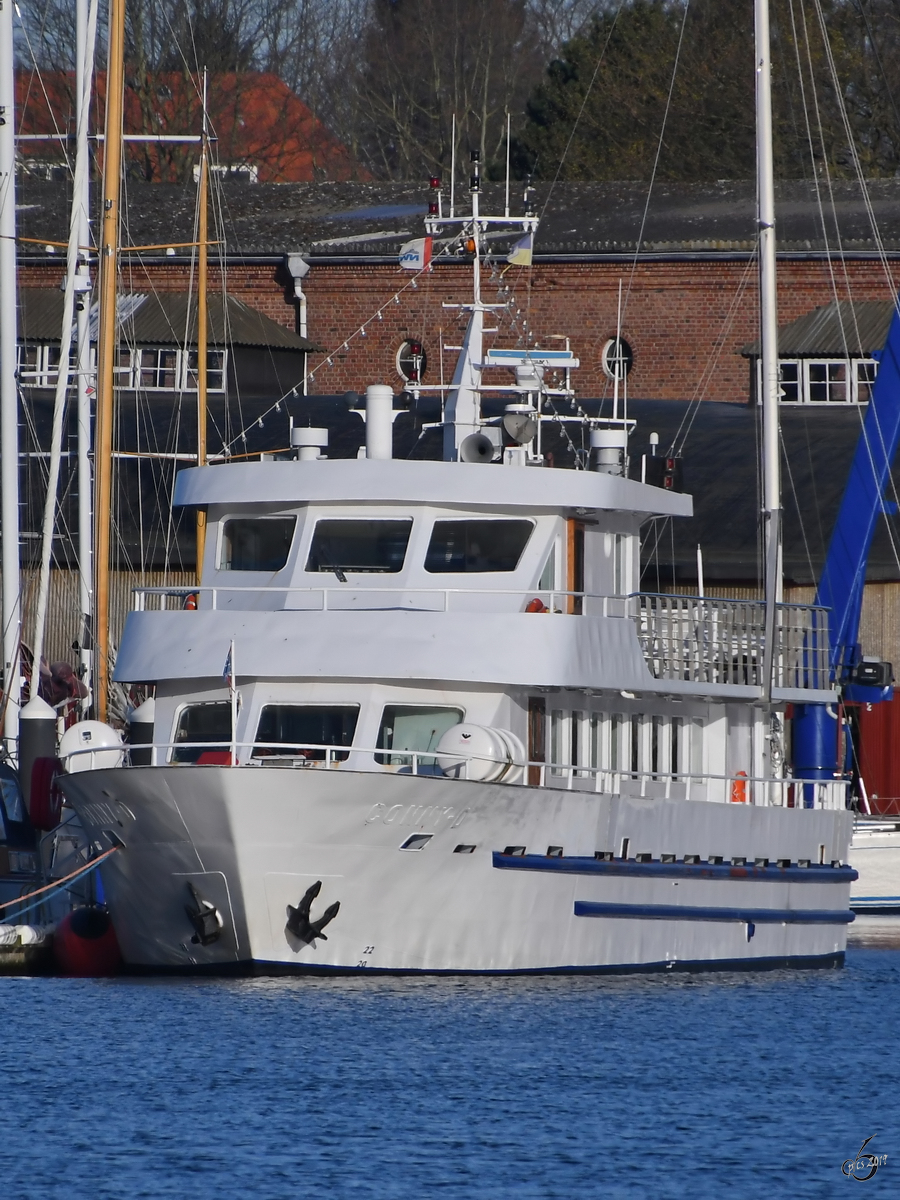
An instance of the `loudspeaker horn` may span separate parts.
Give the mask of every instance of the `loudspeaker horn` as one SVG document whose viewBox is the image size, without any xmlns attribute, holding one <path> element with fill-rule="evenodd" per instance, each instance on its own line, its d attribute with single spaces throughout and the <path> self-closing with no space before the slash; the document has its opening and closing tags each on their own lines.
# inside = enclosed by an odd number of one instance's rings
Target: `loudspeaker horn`
<svg viewBox="0 0 900 1200">
<path fill-rule="evenodd" d="M 459 460 L 468 463 L 490 463 L 493 458 L 495 449 L 494 444 L 488 437 L 480 433 L 474 433 L 467 436 L 461 443 L 459 449 Z"/>
</svg>

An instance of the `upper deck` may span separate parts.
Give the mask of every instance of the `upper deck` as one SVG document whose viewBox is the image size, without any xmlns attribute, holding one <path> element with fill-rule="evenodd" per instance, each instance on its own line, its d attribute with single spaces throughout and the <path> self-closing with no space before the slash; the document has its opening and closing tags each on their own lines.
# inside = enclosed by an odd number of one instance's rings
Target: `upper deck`
<svg viewBox="0 0 900 1200">
<path fill-rule="evenodd" d="M 641 516 L 692 516 L 692 497 L 618 476 L 595 471 L 390 459 L 336 459 L 316 461 L 286 461 L 230 464 L 182 470 L 177 477 L 174 505 L 196 507 L 325 503 L 447 505 L 494 509 L 521 509 L 549 511 L 625 512 Z"/>
</svg>

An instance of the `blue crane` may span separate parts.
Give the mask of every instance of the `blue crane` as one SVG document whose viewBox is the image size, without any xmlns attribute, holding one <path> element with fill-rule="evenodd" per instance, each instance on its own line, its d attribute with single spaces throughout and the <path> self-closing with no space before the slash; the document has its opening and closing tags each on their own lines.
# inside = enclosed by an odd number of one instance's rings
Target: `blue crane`
<svg viewBox="0 0 900 1200">
<path fill-rule="evenodd" d="M 900 307 L 895 306 L 887 340 L 879 356 L 877 375 L 816 592 L 815 603 L 830 609 L 830 682 L 841 687 L 843 699 L 853 702 L 881 702 L 893 698 L 891 665 L 864 658 L 859 641 L 859 626 L 868 559 L 879 516 L 896 512 L 898 505 L 885 495 L 891 479 L 891 467 L 900 439 Z M 796 777 L 811 779 L 831 778 L 845 766 L 838 759 L 837 714 L 830 705 L 806 704 L 795 707 L 793 726 L 793 767 Z"/>
</svg>

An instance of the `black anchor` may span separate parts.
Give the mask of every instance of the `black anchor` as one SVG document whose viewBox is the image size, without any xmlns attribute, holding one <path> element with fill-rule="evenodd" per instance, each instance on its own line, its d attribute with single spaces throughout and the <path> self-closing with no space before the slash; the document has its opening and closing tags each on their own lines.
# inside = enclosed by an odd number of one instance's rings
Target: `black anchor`
<svg viewBox="0 0 900 1200">
<path fill-rule="evenodd" d="M 191 939 L 192 943 L 206 946 L 212 944 L 220 937 L 223 924 L 220 914 L 214 905 L 200 894 L 192 882 L 188 881 L 187 885 L 194 903 L 194 907 L 185 904 L 185 912 L 196 932 Z"/>
<path fill-rule="evenodd" d="M 288 919 L 286 925 L 287 931 L 299 940 L 308 945 L 317 938 L 328 939 L 322 931 L 336 916 L 341 904 L 336 901 L 327 908 L 321 918 L 315 921 L 310 921 L 310 910 L 312 902 L 318 896 L 323 882 L 318 881 L 309 887 L 297 907 L 288 905 Z"/>
</svg>

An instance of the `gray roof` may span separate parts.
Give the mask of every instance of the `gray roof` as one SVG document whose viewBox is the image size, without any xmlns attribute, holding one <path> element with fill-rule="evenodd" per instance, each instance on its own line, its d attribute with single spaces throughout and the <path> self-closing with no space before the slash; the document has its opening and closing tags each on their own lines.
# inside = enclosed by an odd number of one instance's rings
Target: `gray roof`
<svg viewBox="0 0 900 1200">
<path fill-rule="evenodd" d="M 801 357 L 822 356 L 833 357 L 869 355 L 882 349 L 886 341 L 895 306 L 891 301 L 852 302 L 842 301 L 818 307 L 789 324 L 778 328 L 778 351 L 780 357 Z M 759 345 L 758 341 L 744 347 L 742 354 L 746 357 L 759 356 Z"/>
<path fill-rule="evenodd" d="M 752 253 L 756 240 L 755 185 L 750 181 L 722 181 L 703 184 L 657 183 L 649 199 L 646 183 L 564 183 L 535 185 L 532 205 L 542 218 L 535 244 L 536 257 L 633 255 L 643 225 L 642 253 L 649 255 L 731 255 Z M 402 242 L 422 234 L 429 196 L 427 180 L 413 183 L 222 183 L 221 197 L 227 253 L 233 257 L 278 257 L 289 251 L 307 250 L 315 257 L 393 258 Z M 798 254 L 832 252 L 839 243 L 847 255 L 878 253 L 866 202 L 856 181 L 835 181 L 833 207 L 821 207 L 814 183 L 782 180 L 776 187 L 777 229 L 781 253 Z M 196 191 L 193 186 L 128 182 L 129 235 L 134 245 L 192 241 Z M 24 178 L 19 189 L 19 233 L 24 237 L 62 241 L 68 226 L 68 185 Z M 880 179 L 867 182 L 867 195 L 886 251 L 900 252 L 900 179 Z M 483 184 L 482 211 L 503 209 L 503 184 Z M 512 184 L 511 212 L 523 212 L 522 183 Z M 47 257 L 43 246 L 20 243 L 22 257 Z M 470 201 L 465 186 L 458 184 L 457 202 L 464 212 Z"/>
<path fill-rule="evenodd" d="M 196 345 L 196 297 L 183 292 L 127 293 L 119 298 L 119 323 L 129 340 L 138 345 Z M 208 300 L 210 345 L 257 347 L 297 351 L 317 350 L 315 343 L 301 337 L 235 297 L 210 294 Z M 19 296 L 20 338 L 28 341 L 51 342 L 60 340 L 63 307 L 63 292 L 53 289 L 20 289 Z M 96 321 L 92 311 L 92 339 Z"/>
</svg>

